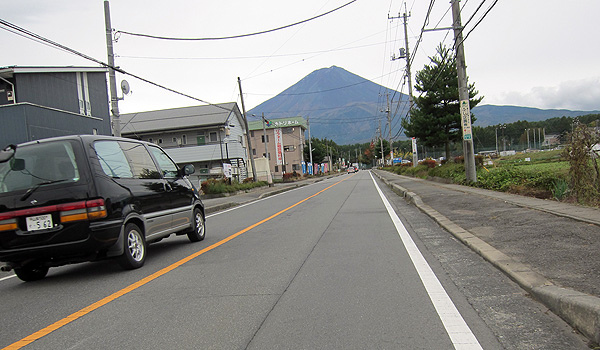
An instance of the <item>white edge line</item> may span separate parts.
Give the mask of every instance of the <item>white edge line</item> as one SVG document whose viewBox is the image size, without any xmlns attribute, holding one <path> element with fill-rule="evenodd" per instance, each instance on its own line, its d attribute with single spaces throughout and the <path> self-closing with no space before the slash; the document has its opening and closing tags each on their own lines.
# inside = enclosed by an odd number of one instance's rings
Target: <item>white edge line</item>
<svg viewBox="0 0 600 350">
<path fill-rule="evenodd" d="M 306 188 L 315 185 L 315 184 L 324 182 L 325 181 L 321 181 L 308 185 L 299 187 L 286 191 L 270 196 L 248 202 L 225 210 L 216 212 L 206 216 L 206 218 L 208 218 L 212 217 L 232 211 L 238 209 L 242 208 L 249 205 L 254 204 L 258 202 L 266 200 L 291 192 Z"/>
<path fill-rule="evenodd" d="M 450 298 L 445 290 L 421 253 L 387 199 L 377 184 L 371 173 L 370 174 L 371 178 L 379 194 L 414 265 L 420 277 L 432 303 L 449 336 L 451 341 L 456 349 L 483 349 L 478 341 Z"/>
<path fill-rule="evenodd" d="M 8 276 L 6 277 L 0 278 L 0 282 L 5 280 L 9 280 L 8 279 L 16 277 L 17 276 L 13 274 L 13 275 Z"/>
</svg>

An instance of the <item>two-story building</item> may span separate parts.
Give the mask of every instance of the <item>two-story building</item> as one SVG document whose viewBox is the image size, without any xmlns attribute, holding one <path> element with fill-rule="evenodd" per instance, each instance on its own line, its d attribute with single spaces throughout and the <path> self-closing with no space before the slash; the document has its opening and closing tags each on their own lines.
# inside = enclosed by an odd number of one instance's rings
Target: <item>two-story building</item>
<svg viewBox="0 0 600 350">
<path fill-rule="evenodd" d="M 111 130 L 106 76 L 107 68 L 97 67 L 38 67 L 10 66 L 0 68 L 0 138 L 0 147 L 45 138 L 73 134 L 92 134 L 111 135 Z"/>
<path fill-rule="evenodd" d="M 304 160 L 305 131 L 307 127 L 306 120 L 302 117 L 292 117 L 290 118 L 269 119 L 266 121 L 253 121 L 248 123 L 251 138 L 252 150 L 252 156 L 255 158 L 265 157 L 269 159 L 269 165 L 271 174 L 276 178 L 282 178 L 284 173 L 291 173 L 295 171 L 302 174 L 302 164 Z"/>
<path fill-rule="evenodd" d="M 225 176 L 230 166 L 232 178 L 241 182 L 248 177 L 249 168 L 245 126 L 242 115 L 236 102 L 186 107 L 135 113 L 122 114 L 120 118 L 121 132 L 122 136 L 152 142 L 162 147 L 177 164 L 193 164 L 197 172 L 190 177 L 200 182 L 210 178 L 217 178 Z"/>
</svg>

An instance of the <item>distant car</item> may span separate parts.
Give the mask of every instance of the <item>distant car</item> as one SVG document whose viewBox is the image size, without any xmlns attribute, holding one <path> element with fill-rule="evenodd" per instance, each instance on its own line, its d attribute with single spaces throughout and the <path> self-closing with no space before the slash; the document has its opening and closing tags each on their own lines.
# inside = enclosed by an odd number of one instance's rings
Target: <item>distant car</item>
<svg viewBox="0 0 600 350">
<path fill-rule="evenodd" d="M 106 136 L 80 135 L 41 140 L 8 147 L 0 152 L 0 258 L 2 271 L 14 270 L 16 275 L 25 282 L 44 278 L 50 267 L 115 257 L 124 269 L 140 268 L 145 262 L 148 243 L 158 241 L 174 233 L 179 235 L 186 234 L 193 243 L 205 238 L 205 223 L 204 208 L 197 190 L 186 176 L 194 172 L 192 164 L 179 168 L 160 147 L 146 142 Z"/>
<path fill-rule="evenodd" d="M 356 168 L 351 166 L 352 167 L 348 167 L 347 170 L 348 173 L 354 173 L 358 170 Z"/>
</svg>

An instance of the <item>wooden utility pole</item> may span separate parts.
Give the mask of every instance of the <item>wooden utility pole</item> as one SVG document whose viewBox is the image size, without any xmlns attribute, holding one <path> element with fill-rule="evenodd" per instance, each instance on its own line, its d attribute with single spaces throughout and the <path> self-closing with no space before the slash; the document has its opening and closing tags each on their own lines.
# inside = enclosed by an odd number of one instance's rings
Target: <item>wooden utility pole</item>
<svg viewBox="0 0 600 350">
<path fill-rule="evenodd" d="M 458 79 L 459 99 L 461 118 L 461 122 L 463 138 L 463 151 L 465 166 L 466 177 L 468 181 L 477 182 L 476 167 L 475 162 L 472 130 L 471 125 L 470 99 L 469 95 L 467 79 L 465 57 L 463 43 L 463 37 L 462 32 L 463 28 L 461 22 L 459 0 L 452 0 L 453 26 L 455 45 Z"/>
<path fill-rule="evenodd" d="M 110 96 L 112 120 L 112 132 L 114 136 L 120 137 L 121 135 L 120 119 L 116 83 L 116 76 L 114 68 L 115 66 L 113 48 L 112 28 L 110 14 L 110 8 L 109 1 L 105 0 L 104 3 L 105 27 L 106 31 L 106 41 L 107 47 L 109 80 Z"/>
<path fill-rule="evenodd" d="M 248 125 L 245 106 L 243 96 L 241 80 L 238 76 L 238 83 L 240 92 L 240 96 L 242 108 L 243 118 L 246 130 L 246 135 L 248 147 L 248 155 L 250 159 L 251 163 L 253 178 L 253 182 L 258 182 L 254 158 L 252 152 L 252 146 L 250 132 Z"/>
</svg>

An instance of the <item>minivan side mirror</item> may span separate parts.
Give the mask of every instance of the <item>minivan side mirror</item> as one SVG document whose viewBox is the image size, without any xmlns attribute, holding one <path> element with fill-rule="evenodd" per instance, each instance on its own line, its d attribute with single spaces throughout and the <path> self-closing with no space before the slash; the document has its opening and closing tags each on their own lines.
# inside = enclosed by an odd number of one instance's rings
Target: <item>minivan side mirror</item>
<svg viewBox="0 0 600 350">
<path fill-rule="evenodd" d="M 11 144 L 4 149 L 0 151 L 0 163 L 3 163 L 9 160 L 13 157 L 15 153 L 16 147 L 15 145 Z"/>
<path fill-rule="evenodd" d="M 25 160 L 21 158 L 13 158 L 13 159 L 10 164 L 10 167 L 12 171 L 21 171 L 25 169 Z"/>
<path fill-rule="evenodd" d="M 190 175 L 194 173 L 195 172 L 195 168 L 193 164 L 187 164 L 182 168 L 183 176 Z"/>
</svg>

